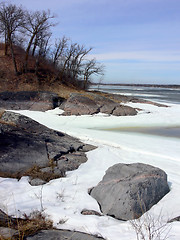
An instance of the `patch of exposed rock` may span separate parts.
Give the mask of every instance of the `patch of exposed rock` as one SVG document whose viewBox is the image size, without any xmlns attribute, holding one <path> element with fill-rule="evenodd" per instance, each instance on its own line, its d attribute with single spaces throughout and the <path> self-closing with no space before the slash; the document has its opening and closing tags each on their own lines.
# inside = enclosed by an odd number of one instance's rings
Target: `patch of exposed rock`
<svg viewBox="0 0 180 240">
<path fill-rule="evenodd" d="M 100 183 L 90 191 L 90 195 L 97 200 L 100 206 L 101 211 L 105 214 L 109 215 L 117 219 L 124 220 L 129 220 L 137 218 L 147 211 L 155 204 L 166 195 L 169 191 L 169 187 L 167 183 L 167 177 L 166 173 L 162 170 L 158 168 L 145 164 L 140 163 L 128 164 L 123 164 L 119 163 L 111 167 L 107 170 L 105 175 Z"/>
<path fill-rule="evenodd" d="M 24 110 L 45 111 L 57 107 L 62 103 L 64 99 L 60 98 L 57 94 L 49 92 L 28 91 L 27 91 L 22 91 L 18 92 L 1 92 L 0 95 L 0 104 L 1 108 L 3 108 L 7 110 Z"/>
<path fill-rule="evenodd" d="M 18 230 L 12 229 L 14 228 L 4 227 L 0 227 L 0 239 L 5 240 L 3 239 L 17 239 L 17 237 L 16 238 L 14 237 L 19 235 L 18 234 Z"/>
<path fill-rule="evenodd" d="M 94 114 L 99 112 L 98 108 L 99 108 L 95 101 L 81 94 L 76 93 L 72 93 L 68 99 L 65 103 L 63 108 L 64 112 L 65 110 L 64 115 L 89 115 Z"/>
<path fill-rule="evenodd" d="M 176 221 L 180 222 L 180 216 L 176 217 L 168 221 L 168 223 L 176 222 Z"/>
<path fill-rule="evenodd" d="M 96 148 L 90 145 L 84 144 L 77 139 L 61 132 L 55 131 L 44 126 L 29 118 L 13 112 L 5 112 L 1 114 L 0 125 L 0 176 L 7 177 L 20 177 L 24 175 L 32 176 L 34 185 L 38 185 L 38 178 L 40 183 L 43 180 L 47 181 L 54 178 L 65 176 L 66 171 L 77 169 L 80 165 L 88 160 L 84 152 Z"/>
<path fill-rule="evenodd" d="M 73 240 L 95 240 L 104 239 L 101 237 L 95 236 L 79 232 L 64 230 L 43 230 L 33 235 L 35 236 L 30 236 L 25 239 L 30 240 L 37 240 L 41 239 L 56 240 L 66 240 L 64 239 Z"/>
<path fill-rule="evenodd" d="M 107 97 L 105 97 L 101 95 L 90 93 L 85 95 L 77 93 L 72 93 L 65 103 L 64 102 L 62 106 L 59 107 L 62 107 L 64 111 L 63 115 L 90 115 L 95 114 L 101 112 L 101 113 L 110 114 L 118 116 L 136 115 L 137 113 L 136 109 L 135 109 L 131 107 L 122 105 L 119 103 Z"/>
<path fill-rule="evenodd" d="M 102 216 L 102 214 L 94 210 L 84 209 L 81 211 L 82 216 L 83 215 L 91 215 Z"/>
</svg>

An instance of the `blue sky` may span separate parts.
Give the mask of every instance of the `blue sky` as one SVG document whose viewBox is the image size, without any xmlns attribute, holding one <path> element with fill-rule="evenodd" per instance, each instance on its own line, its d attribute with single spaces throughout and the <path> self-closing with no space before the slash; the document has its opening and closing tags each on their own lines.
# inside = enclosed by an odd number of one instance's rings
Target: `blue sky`
<svg viewBox="0 0 180 240">
<path fill-rule="evenodd" d="M 12 0 L 11 3 L 20 4 L 29 9 L 36 10 L 49 9 L 57 15 L 57 20 L 59 23 L 53 30 L 53 37 L 61 37 L 64 35 L 72 39 L 73 42 L 77 42 L 83 44 L 87 47 L 93 47 L 92 56 L 105 65 L 105 70 L 104 83 L 141 83 L 164 84 L 180 84 L 180 0 L 47 0 Z"/>
</svg>

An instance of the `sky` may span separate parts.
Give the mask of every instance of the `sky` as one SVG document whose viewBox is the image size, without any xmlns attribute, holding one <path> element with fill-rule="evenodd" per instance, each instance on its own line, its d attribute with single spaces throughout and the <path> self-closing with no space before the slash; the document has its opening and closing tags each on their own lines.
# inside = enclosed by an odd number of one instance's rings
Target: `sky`
<svg viewBox="0 0 180 240">
<path fill-rule="evenodd" d="M 105 65 L 105 74 L 103 79 L 94 79 L 94 81 L 102 81 L 104 83 L 110 83 L 161 84 L 180 84 L 180 0 L 49 0 L 13 0 L 9 2 L 19 5 L 20 4 L 30 10 L 45 10 L 50 9 L 56 16 L 56 20 L 58 24 L 53 30 L 53 38 L 59 38 L 65 35 L 73 41 L 85 45 L 87 48 L 92 47 L 91 56 L 96 58 L 100 62 Z"/>
</svg>

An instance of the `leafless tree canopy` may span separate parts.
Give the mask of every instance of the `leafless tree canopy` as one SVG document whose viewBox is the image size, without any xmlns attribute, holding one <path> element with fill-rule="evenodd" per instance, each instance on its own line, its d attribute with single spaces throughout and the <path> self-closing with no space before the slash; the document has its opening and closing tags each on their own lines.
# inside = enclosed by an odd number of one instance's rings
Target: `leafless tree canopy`
<svg viewBox="0 0 180 240">
<path fill-rule="evenodd" d="M 17 68 L 14 52 L 13 46 L 13 42 L 19 29 L 23 26 L 24 20 L 24 14 L 22 8 L 12 4 L 6 5 L 5 3 L 1 3 L 0 8 L 0 32 L 4 35 L 5 51 L 5 55 L 7 55 L 8 47 L 10 46 L 11 53 L 14 65 L 15 73 L 17 74 L 18 71 Z"/>
<path fill-rule="evenodd" d="M 55 17 L 49 10 L 45 11 L 28 11 L 21 6 L 17 6 L 13 4 L 1 3 L 0 6 L 0 33 L 4 40 L 4 54 L 7 55 L 9 48 L 14 66 L 14 70 L 16 74 L 22 74 L 26 73 L 30 70 L 29 59 L 35 58 L 34 71 L 38 76 L 39 65 L 42 59 L 48 61 L 54 68 L 55 73 L 53 81 L 70 82 L 75 85 L 76 85 L 83 81 L 83 87 L 86 88 L 91 76 L 95 74 L 103 76 L 104 69 L 103 65 L 99 63 L 94 59 L 88 60 L 87 56 L 93 48 L 87 48 L 83 45 L 76 43 L 72 43 L 68 38 L 64 37 L 55 40 L 55 44 L 52 44 L 52 34 L 51 30 L 55 25 L 53 20 Z M 13 47 L 18 44 L 25 50 L 22 69 L 18 69 L 16 61 L 16 55 Z"/>
<path fill-rule="evenodd" d="M 25 71 L 27 71 L 29 54 L 30 52 L 30 50 L 33 46 L 32 55 L 34 55 L 36 48 L 42 46 L 43 40 L 43 39 L 47 39 L 46 40 L 50 37 L 51 34 L 50 29 L 54 24 L 50 22 L 51 21 L 49 20 L 54 18 L 53 14 L 52 16 L 49 10 L 48 11 L 44 11 L 40 12 L 41 11 L 30 12 L 26 11 L 25 14 L 25 18 L 26 22 L 23 27 L 29 38 L 27 41 L 27 45 L 25 59 L 25 63 L 24 68 L 25 66 Z"/>
</svg>

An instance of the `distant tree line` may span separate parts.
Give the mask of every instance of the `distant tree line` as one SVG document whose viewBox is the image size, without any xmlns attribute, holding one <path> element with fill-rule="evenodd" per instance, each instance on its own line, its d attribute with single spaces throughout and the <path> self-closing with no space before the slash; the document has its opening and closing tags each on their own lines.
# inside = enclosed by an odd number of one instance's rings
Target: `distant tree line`
<svg viewBox="0 0 180 240">
<path fill-rule="evenodd" d="M 103 75 L 104 71 L 104 66 L 96 61 L 96 59 L 89 59 L 88 55 L 92 48 L 87 48 L 83 45 L 76 43 L 72 43 L 69 39 L 64 36 L 58 39 L 52 44 L 52 33 L 51 29 L 55 26 L 54 19 L 55 17 L 49 10 L 45 11 L 28 11 L 21 6 L 17 6 L 13 4 L 3 2 L 0 5 L 0 34 L 3 39 L 4 45 L 4 54 L 6 55 L 10 54 L 12 58 L 14 69 L 16 75 L 26 73 L 30 71 L 29 60 L 31 58 L 35 59 L 34 69 L 33 70 L 35 74 L 38 74 L 39 66 L 41 61 L 45 60 L 54 67 L 55 70 L 54 81 L 71 81 L 71 83 L 76 84 L 79 82 L 83 82 L 83 87 L 86 88 L 92 75 Z M 15 46 L 21 46 L 25 52 L 22 66 L 18 69 L 16 55 L 14 50 Z"/>
</svg>

